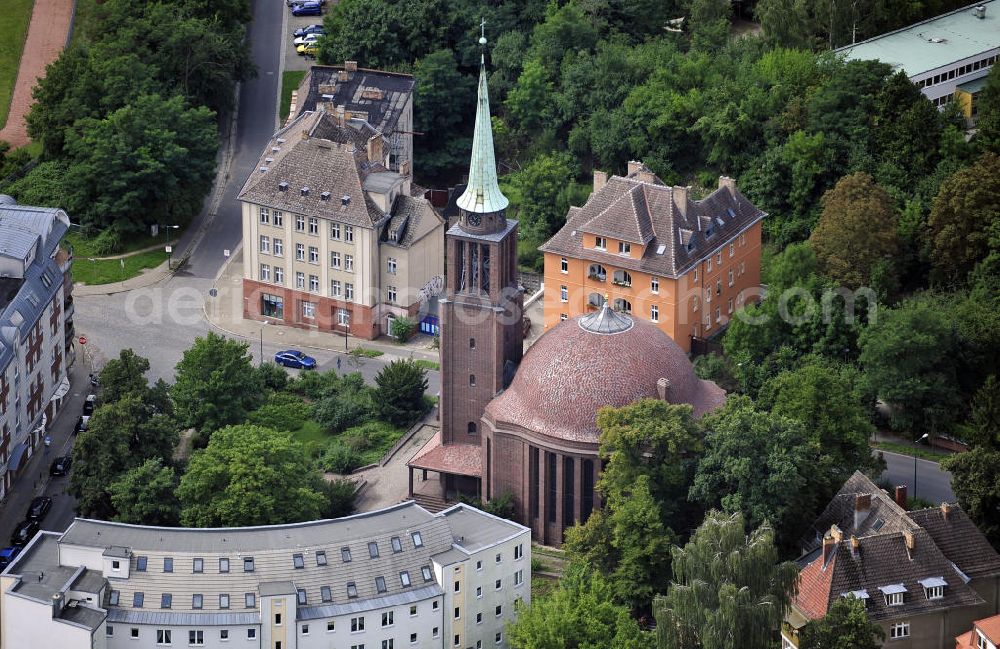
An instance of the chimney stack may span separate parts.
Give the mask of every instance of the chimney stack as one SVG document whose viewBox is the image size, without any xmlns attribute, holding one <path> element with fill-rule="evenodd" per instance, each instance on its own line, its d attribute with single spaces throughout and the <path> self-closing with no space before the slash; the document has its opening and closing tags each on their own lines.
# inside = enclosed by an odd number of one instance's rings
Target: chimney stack
<svg viewBox="0 0 1000 649">
<path fill-rule="evenodd" d="M 948 520 L 951 508 L 950 504 L 946 502 L 942 502 L 940 506 L 941 513 L 944 519 Z"/>
<path fill-rule="evenodd" d="M 656 183 L 656 176 L 652 172 L 645 169 L 641 169 L 638 173 L 638 180 L 645 183 L 654 184 Z"/>
<path fill-rule="evenodd" d="M 346 118 L 345 115 L 345 107 L 342 105 L 336 107 L 335 117 L 337 125 L 343 128 L 345 125 Z"/>
<path fill-rule="evenodd" d="M 733 178 L 726 176 L 720 176 L 718 185 L 719 189 L 728 188 L 731 192 L 735 193 L 736 187 L 735 181 Z"/>
<path fill-rule="evenodd" d="M 627 164 L 627 175 L 631 176 L 638 173 L 642 168 L 644 164 L 640 161 L 629 161 Z"/>
<path fill-rule="evenodd" d="M 833 524 L 830 529 L 829 533 L 836 543 L 840 543 L 843 539 L 843 533 L 837 525 Z"/>
<path fill-rule="evenodd" d="M 850 549 L 852 558 L 857 558 L 859 555 L 860 543 L 858 539 L 854 534 L 850 538 Z"/>
<path fill-rule="evenodd" d="M 904 530 L 903 535 L 906 548 L 908 552 L 912 552 L 915 548 L 915 539 L 912 532 L 908 530 Z"/>
<path fill-rule="evenodd" d="M 345 71 L 350 72 L 357 72 L 358 68 L 358 61 L 346 60 L 345 59 L 344 66 Z"/>
<path fill-rule="evenodd" d="M 607 182 L 608 178 L 608 174 L 605 172 L 597 170 L 594 170 L 593 175 L 593 192 L 596 193 L 603 189 Z"/>
<path fill-rule="evenodd" d="M 338 73 L 338 81 L 341 82 L 346 82 L 349 80 L 349 76 L 347 70 L 339 70 Z"/>
<path fill-rule="evenodd" d="M 905 510 L 907 509 L 907 485 L 898 485 L 895 490 L 895 500 L 896 504 Z"/>
<path fill-rule="evenodd" d="M 404 176 L 410 176 L 410 160 L 402 160 L 399 164 L 399 173 Z"/>
<path fill-rule="evenodd" d="M 871 506 L 871 494 L 856 494 L 855 500 L 854 519 L 854 530 L 857 531 L 860 526 L 867 518 L 870 512 Z"/>
<path fill-rule="evenodd" d="M 669 379 L 665 378 L 659 378 L 657 381 L 657 391 L 659 398 L 663 401 L 668 401 L 668 397 L 670 393 L 671 384 Z"/>
<path fill-rule="evenodd" d="M 63 595 L 60 591 L 51 596 L 52 613 L 53 619 L 58 618 L 61 614 L 63 606 Z"/>
<path fill-rule="evenodd" d="M 374 163 L 383 163 L 383 143 L 381 134 L 377 134 L 367 141 L 367 151 L 369 162 Z"/>
<path fill-rule="evenodd" d="M 823 536 L 822 557 L 824 570 L 833 557 L 840 539 L 839 528 L 838 530 L 835 525 Z M 834 529 L 839 533 L 834 536 Z"/>
<path fill-rule="evenodd" d="M 682 216 L 686 217 L 687 213 L 687 206 L 689 190 L 689 187 L 683 186 L 673 186 L 672 191 L 673 196 L 676 207 Z"/>
</svg>

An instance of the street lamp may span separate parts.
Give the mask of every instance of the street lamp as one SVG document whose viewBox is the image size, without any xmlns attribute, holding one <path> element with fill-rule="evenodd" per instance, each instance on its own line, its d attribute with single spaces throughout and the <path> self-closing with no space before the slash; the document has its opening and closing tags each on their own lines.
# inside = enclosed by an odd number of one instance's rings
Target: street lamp
<svg viewBox="0 0 1000 649">
<path fill-rule="evenodd" d="M 169 245 L 169 234 L 166 238 L 166 247 L 168 255 L 168 270 L 172 269 L 171 268 L 172 252 L 172 246 Z M 169 229 L 178 229 L 182 226 L 176 225 L 158 225 L 158 228 L 162 228 L 165 232 Z"/>
<path fill-rule="evenodd" d="M 917 457 L 914 453 L 914 476 L 913 493 L 912 497 L 916 500 L 917 490 Z M 926 433 L 914 441 L 915 445 L 920 442 L 929 437 L 930 434 Z"/>
<path fill-rule="evenodd" d="M 260 352 L 259 367 L 263 364 L 264 360 L 263 343 L 263 333 L 264 327 L 270 323 L 265 321 L 261 324 L 260 333 Z"/>
</svg>

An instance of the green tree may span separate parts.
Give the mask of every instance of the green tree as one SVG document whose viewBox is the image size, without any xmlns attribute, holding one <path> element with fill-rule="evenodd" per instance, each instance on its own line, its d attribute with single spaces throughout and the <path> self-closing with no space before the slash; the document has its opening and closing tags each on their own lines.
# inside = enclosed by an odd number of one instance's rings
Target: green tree
<svg viewBox="0 0 1000 649">
<path fill-rule="evenodd" d="M 852 289 L 871 285 L 872 271 L 879 262 L 896 254 L 899 247 L 896 216 L 891 197 L 867 174 L 861 172 L 843 178 L 823 196 L 821 217 L 809 240 L 824 273 L 833 280 Z"/>
<path fill-rule="evenodd" d="M 570 195 L 575 174 L 574 162 L 571 156 L 565 153 L 554 152 L 536 156 L 521 170 L 509 178 L 520 194 L 519 212 L 518 216 L 524 233 L 533 242 L 543 242 L 550 238 L 565 222 L 566 215 L 570 205 Z"/>
<path fill-rule="evenodd" d="M 180 508 L 176 493 L 178 480 L 172 467 L 164 466 L 161 458 L 151 458 L 138 466 L 123 473 L 108 487 L 111 502 L 116 512 L 114 520 L 125 523 L 164 526 L 175 526 L 179 524 Z"/>
<path fill-rule="evenodd" d="M 755 13 L 762 26 L 765 37 L 783 46 L 790 48 L 811 49 L 814 44 L 813 25 L 809 0 L 759 0 L 755 8 Z"/>
<path fill-rule="evenodd" d="M 876 476 L 884 468 L 870 451 L 868 440 L 874 429 L 868 416 L 859 374 L 851 367 L 839 368 L 834 364 L 816 359 L 794 370 L 785 371 L 769 381 L 762 390 L 759 403 L 762 407 L 769 408 L 772 414 L 796 420 L 804 424 L 815 459 L 814 470 L 823 485 L 823 490 L 819 496 L 821 502 L 826 502 L 857 469 Z"/>
<path fill-rule="evenodd" d="M 880 649 L 886 634 L 881 626 L 871 620 L 865 608 L 864 601 L 853 597 L 840 597 L 835 600 L 823 618 L 810 621 L 800 632 L 800 649 Z"/>
<path fill-rule="evenodd" d="M 405 426 L 410 424 L 427 410 L 423 396 L 427 388 L 426 370 L 413 361 L 407 359 L 393 361 L 382 369 L 375 377 L 376 388 L 374 400 L 380 417 L 396 426 Z"/>
<path fill-rule="evenodd" d="M 990 151 L 1000 156 L 1000 66 L 994 65 L 991 69 L 986 85 L 981 91 L 978 99 L 977 120 L 977 132 L 973 141 L 982 151 Z"/>
<path fill-rule="evenodd" d="M 200 205 L 212 182 L 218 140 L 214 114 L 206 108 L 187 108 L 181 96 L 165 99 L 157 95 L 144 95 L 102 119 L 88 118 L 78 120 L 73 130 L 66 132 L 65 149 L 69 159 L 67 209 L 79 215 L 85 224 L 100 228 L 114 224 L 124 232 L 142 232 L 150 223 L 187 221 Z"/>
<path fill-rule="evenodd" d="M 685 498 L 702 445 L 689 405 L 671 405 L 659 400 L 646 399 L 621 408 L 601 408 L 597 421 L 600 432 L 600 453 L 605 465 L 597 486 L 604 500 L 604 510 L 595 512 L 581 525 L 567 530 L 564 546 L 570 555 L 606 575 L 618 601 L 635 610 L 647 609 L 670 575 L 669 548 L 675 536 L 673 529 L 688 530 L 698 514 Z"/>
<path fill-rule="evenodd" d="M 770 649 L 789 603 L 797 576 L 797 567 L 791 562 L 780 562 L 770 525 L 764 524 L 747 535 L 742 516 L 712 511 L 684 547 L 673 549 L 674 578 L 664 596 L 657 598 L 654 607 L 657 624 L 657 648 L 662 649 Z"/>
<path fill-rule="evenodd" d="M 184 526 L 202 527 L 263 525 L 296 522 L 319 518 L 328 500 L 316 487 L 316 475 L 311 468 L 301 445 L 288 432 L 279 432 L 253 425 L 228 426 L 214 432 L 206 448 L 194 453 L 176 491 L 182 507 L 181 522 Z"/>
<path fill-rule="evenodd" d="M 106 519 L 115 514 L 109 488 L 121 474 L 151 458 L 170 458 L 178 441 L 178 425 L 168 416 L 155 413 L 143 394 L 130 393 L 117 401 L 103 404 L 96 409 L 89 423 L 88 430 L 80 433 L 73 449 L 74 466 L 70 479 L 70 492 L 77 498 L 79 515 Z"/>
<path fill-rule="evenodd" d="M 399 318 L 394 318 L 391 324 L 390 333 L 399 343 L 405 343 L 416 332 L 417 324 L 412 318 L 404 317 Z"/>
<path fill-rule="evenodd" d="M 892 407 L 892 424 L 895 429 L 921 433 L 944 433 L 955 419 L 959 405 L 955 359 L 957 343 L 953 327 L 947 314 L 930 298 L 910 298 L 894 309 L 881 311 L 877 321 L 870 324 L 860 335 L 859 342 L 861 348 L 860 361 L 871 390 Z"/>
<path fill-rule="evenodd" d="M 729 36 L 730 24 L 729 20 L 732 9 L 732 3 L 728 0 L 692 0 L 690 7 L 689 19 L 692 47 L 701 50 L 712 51 L 721 49 L 726 43 Z"/>
<path fill-rule="evenodd" d="M 941 462 L 941 467 L 951 474 L 951 485 L 960 505 L 965 512 L 996 548 L 1000 548 L 1000 472 L 996 471 L 1000 463 L 1000 451 L 984 446 L 972 447 L 969 451 L 949 456 Z"/>
<path fill-rule="evenodd" d="M 131 349 L 122 349 L 118 358 L 109 360 L 102 369 L 99 375 L 102 401 L 110 403 L 119 400 L 129 394 L 145 395 L 148 389 L 148 384 L 145 375 L 150 366 L 148 359 L 138 355 Z"/>
<path fill-rule="evenodd" d="M 252 365 L 252 358 L 248 351 L 249 344 L 240 342 L 209 332 L 206 337 L 198 337 L 192 347 L 185 351 L 181 360 L 176 367 L 176 377 L 172 392 L 177 414 L 184 425 L 196 428 L 203 432 L 210 432 L 223 426 L 243 422 L 248 411 L 254 409 L 261 401 L 263 394 L 263 384 L 261 376 Z"/>
<path fill-rule="evenodd" d="M 343 0 L 332 6 L 324 19 L 326 37 L 320 40 L 319 62 L 328 65 L 340 65 L 346 60 L 364 61 L 365 67 L 376 68 L 390 66 L 401 61 L 403 52 L 398 37 L 396 4 L 380 0 Z"/>
<path fill-rule="evenodd" d="M 991 254 L 997 254 L 1000 246 L 1000 154 L 986 153 L 972 164 L 959 170 L 943 182 L 933 204 L 929 222 L 931 234 L 931 258 L 936 274 L 945 282 L 962 282 L 978 263 Z"/>
<path fill-rule="evenodd" d="M 516 649 L 589 649 L 599 647 L 613 647 L 617 649 L 645 649 L 652 646 L 651 638 L 640 629 L 627 608 L 615 602 L 613 589 L 600 573 L 583 564 L 572 563 L 551 593 L 535 597 L 530 606 L 521 604 L 517 608 L 517 617 L 507 630 L 509 644 Z"/>
<path fill-rule="evenodd" d="M 474 79 L 459 72 L 453 51 L 442 49 L 431 52 L 415 62 L 414 73 L 415 84 L 414 109 L 417 131 L 425 133 L 425 137 L 417 138 L 415 155 L 420 161 L 421 172 L 431 178 L 460 169 L 468 160 L 476 93 Z"/>
<path fill-rule="evenodd" d="M 326 503 L 321 513 L 322 518 L 338 518 L 354 514 L 358 484 L 349 479 L 328 480 L 320 479 L 321 491 L 326 496 Z"/>
<path fill-rule="evenodd" d="M 969 423 L 969 430 L 966 436 L 970 446 L 987 448 L 1000 451 L 1000 382 L 995 375 L 990 375 L 985 382 L 977 392 L 972 402 Z"/>
<path fill-rule="evenodd" d="M 754 528 L 770 521 L 780 533 L 782 545 L 788 546 L 795 541 L 805 524 L 818 513 L 819 493 L 828 481 L 816 473 L 813 450 L 805 425 L 798 421 L 775 414 L 758 411 L 748 397 L 734 396 L 729 398 L 723 409 L 714 412 L 701 419 L 706 431 L 706 452 L 699 462 L 689 498 L 707 508 L 719 507 L 729 513 L 740 513 Z"/>
<path fill-rule="evenodd" d="M 554 84 L 549 78 L 542 61 L 536 57 L 526 61 L 516 83 L 509 93 L 504 105 L 509 116 L 523 133 L 532 133 L 553 126 L 554 117 L 551 112 L 551 104 L 548 99 L 554 94 Z"/>
</svg>

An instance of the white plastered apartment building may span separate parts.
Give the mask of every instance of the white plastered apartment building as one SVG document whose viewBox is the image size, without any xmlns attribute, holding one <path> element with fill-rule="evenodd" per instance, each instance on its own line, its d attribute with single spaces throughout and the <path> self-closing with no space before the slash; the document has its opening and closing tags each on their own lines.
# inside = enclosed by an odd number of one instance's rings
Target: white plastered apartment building
<svg viewBox="0 0 1000 649">
<path fill-rule="evenodd" d="M 508 647 L 504 626 L 512 619 L 518 598 L 530 602 L 530 529 L 460 504 L 435 515 L 409 502 L 384 509 L 339 519 L 278 526 L 207 529 L 150 527 L 77 519 L 64 534 L 40 533 L 0 578 L 0 649 L 125 649 L 200 647 L 255 649 L 415 649 Z"/>
</svg>

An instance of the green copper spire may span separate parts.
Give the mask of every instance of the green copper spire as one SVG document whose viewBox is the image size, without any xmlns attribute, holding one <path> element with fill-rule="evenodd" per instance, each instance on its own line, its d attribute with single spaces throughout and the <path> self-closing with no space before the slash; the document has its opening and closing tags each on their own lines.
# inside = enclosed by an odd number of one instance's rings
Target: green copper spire
<svg viewBox="0 0 1000 649">
<path fill-rule="evenodd" d="M 457 206 L 468 212 L 483 213 L 493 213 L 502 211 L 510 204 L 499 188 L 496 168 L 485 64 L 485 55 L 482 55 L 478 90 L 477 109 L 467 189 L 457 200 Z M 486 39 L 484 34 L 478 41 L 485 46 Z"/>
</svg>

